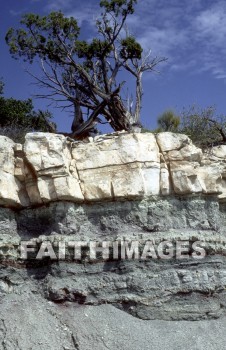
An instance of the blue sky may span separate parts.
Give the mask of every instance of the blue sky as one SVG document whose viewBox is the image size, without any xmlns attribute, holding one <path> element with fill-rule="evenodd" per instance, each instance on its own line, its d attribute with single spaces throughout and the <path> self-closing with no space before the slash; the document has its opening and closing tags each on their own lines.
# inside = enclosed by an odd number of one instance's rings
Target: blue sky
<svg viewBox="0 0 226 350">
<path fill-rule="evenodd" d="M 149 128 L 156 128 L 156 120 L 159 114 L 168 109 L 173 109 L 179 113 L 183 109 L 195 104 L 201 107 L 216 106 L 217 114 L 226 114 L 226 0 L 220 0 L 210 1 L 206 0 L 138 0 L 135 13 L 129 19 L 128 26 L 131 33 L 135 35 L 145 50 L 151 49 L 153 56 L 164 56 L 168 58 L 168 62 L 159 65 L 159 73 L 148 73 L 143 76 L 143 84 L 144 92 L 142 114 L 142 123 Z M 30 76 L 24 71 L 27 67 L 32 73 L 34 68 L 22 62 L 13 60 L 9 54 L 7 46 L 4 41 L 5 33 L 10 26 L 18 27 L 21 16 L 25 13 L 31 12 L 43 14 L 47 14 L 54 10 L 61 10 L 68 16 L 75 16 L 82 28 L 83 37 L 89 38 L 92 34 L 96 17 L 99 11 L 99 0 L 87 0 L 82 2 L 78 0 L 9 0 L 1 2 L 0 23 L 0 40 L 1 44 L 0 63 L 0 77 L 3 77 L 5 84 L 5 96 L 21 99 L 32 97 L 38 90 Z M 59 130 L 69 131 L 72 118 L 65 112 L 47 105 L 50 103 L 46 100 L 34 100 L 35 108 L 48 109 L 53 112 Z"/>
</svg>

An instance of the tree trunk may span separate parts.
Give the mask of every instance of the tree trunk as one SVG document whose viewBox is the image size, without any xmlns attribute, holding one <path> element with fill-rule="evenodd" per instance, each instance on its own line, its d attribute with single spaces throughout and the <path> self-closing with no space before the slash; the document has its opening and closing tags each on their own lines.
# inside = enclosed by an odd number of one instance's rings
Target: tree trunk
<svg viewBox="0 0 226 350">
<path fill-rule="evenodd" d="M 136 103 L 134 119 L 134 123 L 139 123 L 140 120 L 141 104 L 143 92 L 142 85 L 142 72 L 140 72 L 137 74 L 136 85 Z"/>
<path fill-rule="evenodd" d="M 98 122 L 98 115 L 104 115 L 106 119 L 113 129 L 115 131 L 121 131 L 123 130 L 131 132 L 135 131 L 136 127 L 136 120 L 135 116 L 132 116 L 130 112 L 126 109 L 118 93 L 112 95 L 108 101 L 104 100 L 96 108 L 85 123 L 81 118 L 80 113 L 79 106 L 77 106 L 76 113 L 72 126 L 72 132 L 69 136 L 76 139 L 89 136 L 89 134 L 93 129 L 93 128 Z"/>
<path fill-rule="evenodd" d="M 112 128 L 116 131 L 123 131 L 121 130 L 131 131 L 134 123 L 134 119 L 132 115 L 130 113 L 125 107 L 119 95 L 118 94 L 114 95 L 113 95 L 107 106 L 111 116 L 111 120 L 108 120 Z"/>
</svg>

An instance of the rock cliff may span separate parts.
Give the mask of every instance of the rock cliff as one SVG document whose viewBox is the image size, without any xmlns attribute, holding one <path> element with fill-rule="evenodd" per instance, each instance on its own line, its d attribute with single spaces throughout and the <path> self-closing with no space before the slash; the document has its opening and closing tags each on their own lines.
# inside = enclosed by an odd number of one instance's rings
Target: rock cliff
<svg viewBox="0 0 226 350">
<path fill-rule="evenodd" d="M 61 135 L 42 133 L 29 133 L 24 145 L 16 144 L 8 138 L 0 136 L 0 292 L 1 299 L 0 338 L 0 349 L 91 349 L 149 349 L 150 342 L 141 337 L 137 340 L 132 337 L 134 345 L 125 343 L 129 333 L 142 326 L 143 320 L 204 320 L 224 317 L 226 304 L 226 145 L 215 146 L 205 152 L 193 145 L 190 139 L 185 135 L 169 133 L 139 133 L 135 134 L 119 133 L 90 138 L 85 142 L 73 142 Z M 39 324 L 34 336 L 36 340 L 22 332 L 20 322 L 32 333 L 36 316 L 40 323 L 44 314 L 43 326 Z M 116 337 L 121 318 L 132 326 L 122 331 L 122 339 Z M 85 243 L 80 255 L 75 257 L 74 242 Z M 14 312 L 17 321 L 13 332 L 10 326 L 11 320 L 7 310 Z M 124 248 L 128 258 L 122 258 L 122 249 L 115 259 L 115 243 L 118 249 Z M 189 349 L 208 349 L 205 344 L 194 343 Z M 107 257 L 103 255 L 103 241 L 110 246 Z M 166 346 L 160 341 L 154 340 L 153 349 Z M 93 248 L 96 254 L 94 258 L 89 257 Z M 38 259 L 36 253 L 42 251 L 42 257 Z M 81 329 L 72 322 L 81 322 Z M 38 340 L 39 333 L 43 333 L 43 339 Z M 25 306 L 30 299 L 33 306 Z M 83 332 L 88 322 L 90 328 Z M 90 330 L 97 323 L 99 328 Z M 148 323 L 144 327 L 148 333 Z"/>
<path fill-rule="evenodd" d="M 226 145 L 216 146 L 205 152 L 194 146 L 188 136 L 180 134 L 175 134 L 167 132 L 155 135 L 151 133 L 142 133 L 132 134 L 120 133 L 89 138 L 88 142 L 72 142 L 61 135 L 42 133 L 27 133 L 25 145 L 15 144 L 4 136 L 0 136 L 0 146 L 1 152 L 0 201 L 3 206 L 18 207 L 35 206 L 55 201 L 85 202 L 126 200 L 147 198 L 151 196 L 161 196 L 199 194 L 215 194 L 222 200 L 226 198 Z"/>
</svg>

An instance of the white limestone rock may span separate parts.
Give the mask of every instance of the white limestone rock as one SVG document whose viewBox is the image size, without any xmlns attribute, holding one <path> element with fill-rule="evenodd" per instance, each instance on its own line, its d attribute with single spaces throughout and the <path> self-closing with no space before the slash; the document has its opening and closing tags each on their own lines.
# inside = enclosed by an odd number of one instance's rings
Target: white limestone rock
<svg viewBox="0 0 226 350">
<path fill-rule="evenodd" d="M 21 187 L 19 181 L 15 178 L 14 173 L 15 164 L 14 153 L 14 142 L 6 136 L 0 136 L 0 205 L 13 206 L 21 206 L 21 199 L 19 198 L 19 194 Z"/>
<path fill-rule="evenodd" d="M 226 200 L 226 145 L 218 145 L 220 146 L 215 146 L 209 149 L 204 152 L 201 164 L 202 166 L 200 170 L 200 177 L 202 178 L 206 188 L 206 193 L 219 193 L 218 198 L 222 200 Z"/>
<path fill-rule="evenodd" d="M 71 170 L 71 161 L 72 161 L 70 149 L 70 144 L 64 136 L 56 134 L 38 132 L 36 133 L 30 133 L 26 135 L 26 139 L 24 147 L 25 156 L 30 165 L 35 171 L 37 178 L 37 186 L 41 201 L 46 202 L 58 200 L 65 200 L 80 201 L 84 199 L 79 182 L 76 168 L 74 163 L 73 173 Z M 30 188 L 30 199 L 33 204 L 37 196 L 37 190 L 32 191 Z M 32 197 L 34 193 L 35 198 Z"/>
<path fill-rule="evenodd" d="M 222 185 L 222 177 L 220 169 L 216 166 L 218 165 L 216 163 L 215 166 L 204 166 L 199 168 L 198 173 L 198 177 L 202 185 L 203 191 L 203 193 L 210 194 L 220 194 L 223 192 Z"/>
<path fill-rule="evenodd" d="M 197 193 L 210 194 L 217 194 L 221 200 L 226 200 L 226 145 L 217 146 L 203 153 L 201 149 L 192 144 L 191 140 L 185 135 L 168 132 L 155 135 L 151 133 L 117 133 L 90 138 L 88 142 L 70 142 L 62 135 L 38 132 L 27 134 L 25 145 L 16 144 L 5 136 L 0 136 L 0 205 L 9 206 L 23 206 L 34 205 L 56 201 L 65 200 L 77 202 L 88 201 L 139 199 L 156 195 L 191 194 Z"/>
<path fill-rule="evenodd" d="M 57 198 L 57 200 L 66 200 L 80 202 L 84 200 L 84 197 L 81 190 L 80 184 L 77 179 L 71 176 L 65 176 L 63 177 L 54 177 L 53 180 Z"/>
<path fill-rule="evenodd" d="M 209 149 L 210 150 L 206 152 L 206 153 L 209 158 L 209 159 L 213 159 L 213 157 L 217 157 L 215 158 L 218 159 L 226 161 L 226 145 L 218 145 L 220 146 L 215 146 Z"/>
<path fill-rule="evenodd" d="M 160 195 L 160 164 L 156 163 L 144 163 L 146 164 L 142 167 L 141 171 L 143 179 L 144 187 L 144 196 Z"/>
<path fill-rule="evenodd" d="M 16 178 L 20 181 L 25 181 L 26 175 L 25 171 L 25 167 L 23 158 L 19 157 L 15 157 L 15 165 L 14 174 Z"/>
<path fill-rule="evenodd" d="M 188 144 L 190 145 L 185 145 L 185 146 L 178 150 L 174 150 L 170 151 L 163 155 L 167 158 L 168 161 L 184 161 L 197 162 L 201 162 L 203 154 L 201 149 L 197 147 L 192 144 Z"/>
<path fill-rule="evenodd" d="M 154 135 L 150 133 L 145 134 L 120 134 L 111 138 L 103 139 L 97 139 L 97 141 L 92 143 L 81 143 L 75 144 L 72 150 L 72 155 L 77 167 L 85 199 L 92 200 L 126 198 L 139 198 L 150 195 L 158 195 L 160 192 L 160 156 L 158 146 Z"/>
<path fill-rule="evenodd" d="M 159 163 L 160 159 L 159 149 L 154 134 L 149 133 L 137 134 L 124 134 L 104 140 L 90 143 L 74 143 L 72 150 L 72 156 L 75 161 L 78 170 L 92 169 L 109 166 L 119 165 L 137 162 L 152 162 Z"/>
<path fill-rule="evenodd" d="M 193 162 L 183 161 L 177 162 L 179 161 L 173 161 L 175 162 L 170 162 L 170 171 L 172 179 L 173 187 L 175 193 L 180 194 L 184 194 L 201 193 L 203 189 L 202 185 L 199 178 L 198 177 L 198 171 L 200 166 L 199 163 Z"/>
<path fill-rule="evenodd" d="M 28 161 L 32 166 L 38 175 L 40 174 L 41 176 L 57 174 L 58 175 L 64 175 L 69 173 L 69 166 L 71 159 L 71 157 L 68 145 L 67 139 L 62 135 L 40 132 L 35 132 L 33 133 L 27 133 L 25 140 L 24 149 L 25 155 Z"/>
<path fill-rule="evenodd" d="M 81 185 L 83 190 L 84 196 L 86 200 L 117 199 L 121 199 L 125 198 L 129 199 L 142 198 L 149 195 L 155 195 L 159 194 L 159 178 L 160 168 L 144 168 L 139 164 L 128 164 L 123 166 L 117 166 L 92 169 L 83 170 L 79 171 L 79 176 L 81 180 Z"/>
<path fill-rule="evenodd" d="M 180 150 L 181 148 L 192 144 L 192 142 L 188 136 L 183 134 L 179 134 L 170 132 L 163 132 L 156 134 L 157 143 L 158 143 L 160 150 L 160 152 L 166 152 L 174 150 Z"/>
<path fill-rule="evenodd" d="M 160 190 L 162 195 L 170 195 L 172 191 L 170 178 L 170 174 L 167 165 L 164 163 L 161 164 L 160 177 Z"/>
<path fill-rule="evenodd" d="M 5 136 L 0 136 L 0 161 L 1 167 L 0 169 L 5 172 L 12 175 L 14 174 L 14 161 L 15 163 L 14 156 L 14 143 L 12 140 Z"/>
</svg>

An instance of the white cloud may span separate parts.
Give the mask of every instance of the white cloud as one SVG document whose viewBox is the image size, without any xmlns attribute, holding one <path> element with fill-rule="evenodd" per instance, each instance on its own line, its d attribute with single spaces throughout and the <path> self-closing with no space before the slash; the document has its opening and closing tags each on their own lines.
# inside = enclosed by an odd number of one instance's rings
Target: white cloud
<svg viewBox="0 0 226 350">
<path fill-rule="evenodd" d="M 220 79 L 226 79 L 226 4 L 221 1 L 216 1 L 213 5 L 206 9 L 203 9 L 196 17 L 193 22 L 194 27 L 193 27 L 195 35 L 195 41 L 196 45 L 200 48 L 198 52 L 203 63 L 202 71 L 211 71 L 215 78 Z"/>
<path fill-rule="evenodd" d="M 61 10 L 66 16 L 76 18 L 78 21 L 79 25 L 82 25 L 84 22 L 95 23 L 95 19 L 98 13 L 98 3 L 94 3 L 91 1 L 86 1 L 82 2 L 79 0 L 48 0 L 47 3 L 44 8 L 45 12 L 57 11 Z M 31 0 L 34 1 L 39 1 L 37 0 Z"/>
<path fill-rule="evenodd" d="M 165 56 L 170 58 L 170 64 L 167 66 L 174 72 L 188 69 L 192 72 L 210 71 L 216 79 L 225 79 L 226 73 L 226 4 L 224 0 L 194 0 L 190 1 L 180 0 L 143 0 L 138 2 L 134 14 L 128 18 L 128 24 L 130 32 L 137 37 L 145 49 L 152 49 L 153 55 Z M 100 1 L 94 1 L 88 0 L 82 3 L 80 0 L 48 0 L 45 9 L 46 11 L 61 10 L 68 16 L 72 16 L 76 18 L 80 25 L 84 25 L 83 29 L 86 35 L 90 38 L 92 31 L 92 27 L 100 10 L 98 5 Z"/>
<path fill-rule="evenodd" d="M 133 29 L 142 44 L 146 48 L 152 48 L 153 54 L 168 56 L 172 64 L 170 69 L 175 72 L 188 69 L 192 72 L 210 71 L 216 79 L 225 79 L 226 71 L 226 4 L 223 0 L 209 1 L 195 0 L 188 2 L 177 0 L 165 1 L 167 0 L 142 0 L 139 5 L 136 14 L 136 18 L 133 25 Z"/>
<path fill-rule="evenodd" d="M 175 28 L 166 28 L 160 29 L 152 27 L 150 27 L 141 37 L 137 37 L 139 41 L 145 49 L 151 49 L 154 55 L 166 55 L 171 56 L 172 54 L 172 50 L 176 49 L 178 47 L 182 47 L 183 43 L 184 45 L 186 41 L 187 40 L 184 32 L 180 32 L 178 33 Z"/>
<path fill-rule="evenodd" d="M 79 8 L 72 10 L 66 11 L 66 16 L 71 17 L 75 17 L 78 22 L 80 26 L 84 24 L 88 25 L 87 24 L 87 23 L 92 26 L 96 25 L 95 24 L 96 19 L 98 15 L 98 13 L 95 8 L 90 7 L 85 5 L 82 9 L 80 8 Z"/>
<path fill-rule="evenodd" d="M 15 16 L 20 16 L 26 9 L 27 8 L 16 11 L 11 9 L 10 12 L 9 10 L 10 15 Z"/>
<path fill-rule="evenodd" d="M 219 8 L 219 6 L 216 6 L 204 11 L 198 16 L 197 16 L 195 24 L 196 25 L 197 35 L 200 39 L 207 40 L 213 45 L 220 48 L 225 45 L 226 39 L 226 6 Z"/>
<path fill-rule="evenodd" d="M 72 0 L 48 0 L 46 5 L 45 8 L 46 11 L 56 11 L 60 10 L 64 11 L 66 9 L 70 8 L 72 5 Z"/>
</svg>

